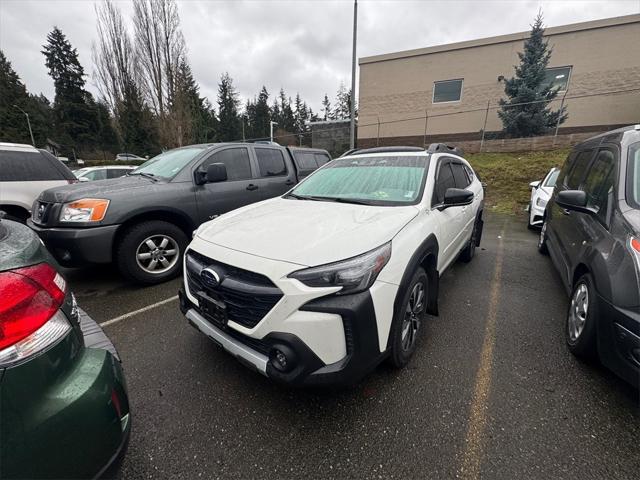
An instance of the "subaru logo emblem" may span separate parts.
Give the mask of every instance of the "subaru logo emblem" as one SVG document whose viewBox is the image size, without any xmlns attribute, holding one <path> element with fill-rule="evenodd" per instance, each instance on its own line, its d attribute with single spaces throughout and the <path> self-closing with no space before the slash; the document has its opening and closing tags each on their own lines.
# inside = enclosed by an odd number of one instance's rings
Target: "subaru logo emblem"
<svg viewBox="0 0 640 480">
<path fill-rule="evenodd" d="M 218 273 L 214 270 L 210 268 L 206 268 L 201 271 L 200 276 L 203 283 L 207 286 L 211 288 L 217 287 L 220 283 L 220 277 Z"/>
</svg>

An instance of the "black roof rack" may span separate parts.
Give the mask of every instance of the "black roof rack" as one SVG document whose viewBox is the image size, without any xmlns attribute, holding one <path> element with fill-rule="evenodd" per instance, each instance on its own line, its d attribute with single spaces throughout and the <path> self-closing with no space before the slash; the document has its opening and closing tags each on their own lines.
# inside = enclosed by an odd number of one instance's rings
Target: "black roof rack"
<svg viewBox="0 0 640 480">
<path fill-rule="evenodd" d="M 449 153 L 454 154 L 459 156 L 463 156 L 463 149 L 453 146 L 447 145 L 443 143 L 433 143 L 428 146 L 427 152 L 432 153 Z"/>
<path fill-rule="evenodd" d="M 405 152 L 423 152 L 426 150 L 422 147 L 406 146 L 385 146 L 381 147 L 377 147 L 362 149 L 358 149 L 353 152 L 347 152 L 348 155 L 358 154 L 382 153 Z"/>
</svg>

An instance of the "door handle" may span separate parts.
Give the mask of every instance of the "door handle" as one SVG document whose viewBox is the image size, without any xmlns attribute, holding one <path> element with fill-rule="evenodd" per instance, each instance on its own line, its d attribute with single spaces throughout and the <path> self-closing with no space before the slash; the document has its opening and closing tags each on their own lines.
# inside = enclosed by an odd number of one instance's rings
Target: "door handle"
<svg viewBox="0 0 640 480">
<path fill-rule="evenodd" d="M 252 191 L 257 190 L 259 188 L 258 186 L 253 184 L 249 184 L 246 188 L 247 190 Z"/>
<path fill-rule="evenodd" d="M 562 213 L 565 215 L 567 215 L 567 216 L 571 214 L 570 210 L 566 209 L 562 209 Z"/>
<path fill-rule="evenodd" d="M 290 186 L 290 185 L 294 185 L 295 182 L 293 180 L 289 179 L 286 182 L 285 180 L 285 185 Z"/>
</svg>

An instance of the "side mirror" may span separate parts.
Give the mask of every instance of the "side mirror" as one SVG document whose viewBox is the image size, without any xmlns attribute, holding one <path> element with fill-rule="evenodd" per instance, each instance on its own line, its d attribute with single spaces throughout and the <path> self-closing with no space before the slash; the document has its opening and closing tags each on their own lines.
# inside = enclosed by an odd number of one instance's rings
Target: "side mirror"
<svg viewBox="0 0 640 480">
<path fill-rule="evenodd" d="M 529 184 L 529 186 L 532 188 L 537 189 L 540 185 L 541 181 L 534 181 Z"/>
<path fill-rule="evenodd" d="M 444 197 L 444 201 L 441 207 L 441 210 L 451 207 L 468 205 L 473 202 L 474 194 L 473 192 L 468 190 L 455 188 L 448 188 L 445 193 Z"/>
<path fill-rule="evenodd" d="M 561 207 L 565 209 L 585 213 L 592 213 L 592 211 L 586 207 L 587 203 L 587 197 L 585 192 L 580 190 L 566 190 L 559 192 L 556 198 L 556 203 Z"/>
<path fill-rule="evenodd" d="M 225 181 L 227 180 L 227 175 L 226 166 L 221 163 L 213 163 L 208 166 L 206 171 L 200 169 L 196 170 L 195 175 L 195 183 L 198 185 L 202 185 L 208 183 L 213 183 Z"/>
</svg>

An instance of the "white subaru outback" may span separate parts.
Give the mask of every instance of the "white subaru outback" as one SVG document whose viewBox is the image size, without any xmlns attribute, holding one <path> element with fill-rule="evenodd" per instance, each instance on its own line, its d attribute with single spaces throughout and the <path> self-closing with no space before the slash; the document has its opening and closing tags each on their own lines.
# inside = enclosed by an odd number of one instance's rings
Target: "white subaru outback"
<svg viewBox="0 0 640 480">
<path fill-rule="evenodd" d="M 426 150 L 418 147 L 384 147 L 360 150 L 326 164 L 285 195 L 234 210 L 198 227 L 184 257 L 184 290 L 180 290 L 180 306 L 190 323 L 246 365 L 273 379 L 290 384 L 349 384 L 358 380 L 387 357 L 397 368 L 406 365 L 415 350 L 421 322 L 426 313 L 437 315 L 438 276 L 460 256 L 465 261 L 471 260 L 482 235 L 483 185 L 458 149 L 435 143 Z M 216 181 L 226 178 L 222 164 L 209 167 Z"/>
</svg>

